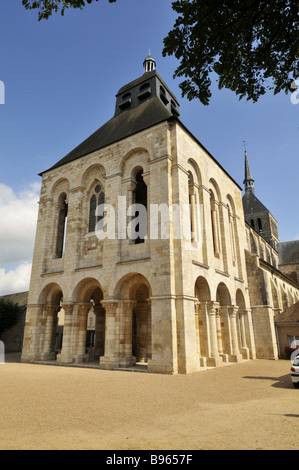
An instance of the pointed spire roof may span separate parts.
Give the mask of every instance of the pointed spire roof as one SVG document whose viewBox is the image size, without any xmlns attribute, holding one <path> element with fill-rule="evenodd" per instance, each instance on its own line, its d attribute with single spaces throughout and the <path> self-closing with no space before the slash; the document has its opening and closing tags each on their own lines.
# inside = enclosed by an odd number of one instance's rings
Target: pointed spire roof
<svg viewBox="0 0 299 470">
<path fill-rule="evenodd" d="M 245 189 L 246 192 L 250 191 L 250 192 L 254 193 L 254 180 L 252 176 L 250 168 L 248 159 L 247 150 L 245 150 L 245 177 L 244 181 Z"/>
</svg>

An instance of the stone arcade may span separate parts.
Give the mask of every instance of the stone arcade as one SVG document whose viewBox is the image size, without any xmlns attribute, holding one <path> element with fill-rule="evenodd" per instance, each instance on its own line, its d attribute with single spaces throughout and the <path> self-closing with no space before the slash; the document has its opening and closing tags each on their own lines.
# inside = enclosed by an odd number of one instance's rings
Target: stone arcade
<svg viewBox="0 0 299 470">
<path fill-rule="evenodd" d="M 179 102 L 157 73 L 154 59 L 150 56 L 144 61 L 144 75 L 118 90 L 114 117 L 51 168 L 43 172 L 37 229 L 22 358 L 22 362 L 55 361 L 59 364 L 81 363 L 96 360 L 101 369 L 115 369 L 134 366 L 135 362 L 146 364 L 149 372 L 174 374 L 195 372 L 204 367 L 262 357 L 277 359 L 277 350 L 273 316 L 299 299 L 298 285 L 278 270 L 277 246 L 262 237 L 262 233 L 245 221 L 241 188 L 181 122 Z M 169 237 L 151 238 L 150 227 L 139 224 L 137 237 L 99 239 L 95 229 L 104 222 L 103 215 L 96 214 L 96 208 L 105 202 L 116 209 L 120 196 L 126 199 L 127 205 L 138 204 L 146 208 L 150 218 L 151 205 L 190 205 L 189 238 L 173 238 L 174 222 L 171 212 L 169 218 Z M 63 318 L 63 341 L 57 341 L 58 324 Z M 202 207 L 200 225 L 195 208 Z M 94 322 L 91 336 L 89 320 L 91 314 Z M 249 192 L 253 186 L 246 181 L 245 187 Z"/>
</svg>

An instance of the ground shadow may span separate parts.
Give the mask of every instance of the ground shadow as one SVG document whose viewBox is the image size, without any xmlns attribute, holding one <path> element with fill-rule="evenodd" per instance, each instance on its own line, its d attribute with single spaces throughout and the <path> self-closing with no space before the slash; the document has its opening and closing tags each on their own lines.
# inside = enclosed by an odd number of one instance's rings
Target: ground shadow
<svg viewBox="0 0 299 470">
<path fill-rule="evenodd" d="M 268 380 L 275 383 L 271 384 L 271 386 L 275 388 L 293 389 L 293 386 L 290 374 L 286 374 L 286 375 L 280 377 L 264 376 L 244 376 L 243 378 L 247 379 L 260 380 Z"/>
</svg>

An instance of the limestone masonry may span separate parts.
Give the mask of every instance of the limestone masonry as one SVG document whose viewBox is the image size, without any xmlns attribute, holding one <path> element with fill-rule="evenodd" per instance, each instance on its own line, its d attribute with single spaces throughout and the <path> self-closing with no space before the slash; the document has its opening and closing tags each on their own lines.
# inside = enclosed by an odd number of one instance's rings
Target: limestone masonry
<svg viewBox="0 0 299 470">
<path fill-rule="evenodd" d="M 253 182 L 246 154 L 245 195 L 242 201 L 242 189 L 181 122 L 179 102 L 157 73 L 154 59 L 149 56 L 144 63 L 144 75 L 120 89 L 117 95 L 115 116 L 69 154 L 48 170 L 43 172 L 32 274 L 28 302 L 22 362 L 54 361 L 63 364 L 97 361 L 102 369 L 118 369 L 139 363 L 148 364 L 148 372 L 172 374 L 197 372 L 203 367 L 258 358 L 276 359 L 278 355 L 273 316 L 299 300 L 299 284 L 279 270 L 277 245 L 279 241 L 277 223 L 269 211 L 255 200 Z M 108 220 L 95 210 L 101 203 L 114 208 L 116 216 L 112 223 L 119 230 L 120 220 L 134 224 L 134 213 L 125 214 L 118 212 L 120 199 L 127 210 L 134 203 L 147 209 L 147 220 L 135 220 L 135 237 L 110 237 L 100 240 L 96 232 Z M 169 211 L 168 236 L 150 237 L 154 227 L 149 223 L 154 205 L 190 207 L 187 220 L 182 219 L 178 222 L 173 211 Z M 187 236 L 173 237 L 178 224 Z M 249 213 L 253 199 L 258 210 Z"/>
</svg>

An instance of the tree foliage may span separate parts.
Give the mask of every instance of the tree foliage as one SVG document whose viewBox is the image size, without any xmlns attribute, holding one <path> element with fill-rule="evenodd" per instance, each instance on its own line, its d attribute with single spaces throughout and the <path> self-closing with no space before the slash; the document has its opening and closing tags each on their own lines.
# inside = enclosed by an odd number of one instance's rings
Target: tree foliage
<svg viewBox="0 0 299 470">
<path fill-rule="evenodd" d="M 180 63 L 173 77 L 185 77 L 180 86 L 183 95 L 190 100 L 197 98 L 207 106 L 210 101 L 212 80 L 216 78 L 220 89 L 227 88 L 236 93 L 241 98 L 246 98 L 255 102 L 270 89 L 276 94 L 282 91 L 287 93 L 292 89 L 291 84 L 298 77 L 299 37 L 299 0 L 175 0 L 171 6 L 178 16 L 173 28 L 164 40 L 163 56 L 174 55 Z M 26 9 L 38 9 L 38 20 L 47 19 L 54 13 L 60 11 L 62 16 L 67 8 L 83 8 L 86 2 L 91 3 L 99 0 L 21 0 Z M 110 4 L 118 0 L 109 0 Z"/>
<path fill-rule="evenodd" d="M 60 12 L 63 17 L 66 9 L 70 8 L 79 9 L 84 9 L 86 2 L 89 4 L 99 0 L 22 0 L 22 3 L 26 9 L 30 9 L 30 10 L 34 9 L 38 10 L 38 20 L 47 19 L 54 13 Z M 109 0 L 110 3 L 114 3 L 117 0 Z"/>
<path fill-rule="evenodd" d="M 1 298 L 0 301 L 0 335 L 7 331 L 11 329 L 17 324 L 20 319 L 22 311 L 21 307 L 17 304 L 9 300 Z"/>
<path fill-rule="evenodd" d="M 270 89 L 275 93 L 290 91 L 292 82 L 296 77 L 298 69 L 299 43 L 299 4 L 298 0 L 185 0 L 177 0 L 171 6 L 179 14 L 173 29 L 164 40 L 163 56 L 173 55 L 181 62 L 173 76 L 186 78 L 180 85 L 183 96 L 187 96 L 189 100 L 197 98 L 205 105 L 210 103 L 212 78 L 217 75 L 218 87 L 231 89 L 240 97 L 255 102 Z"/>
</svg>

